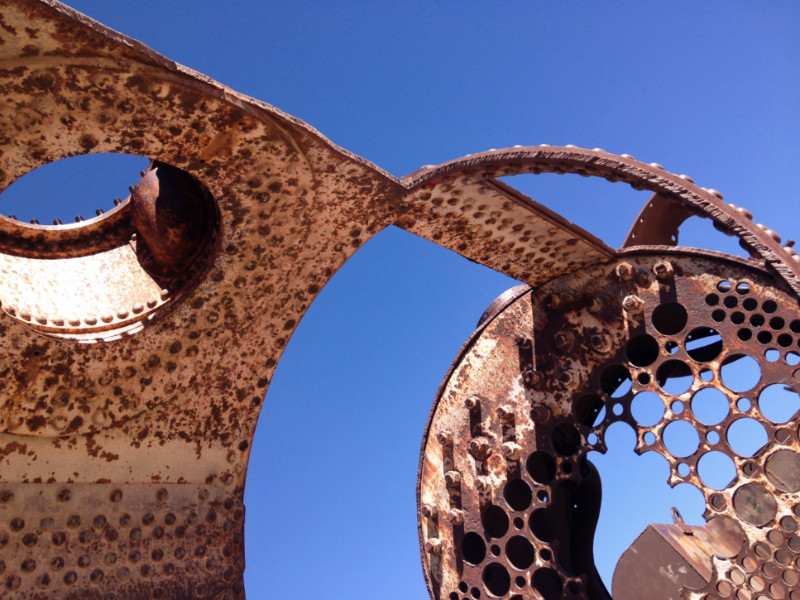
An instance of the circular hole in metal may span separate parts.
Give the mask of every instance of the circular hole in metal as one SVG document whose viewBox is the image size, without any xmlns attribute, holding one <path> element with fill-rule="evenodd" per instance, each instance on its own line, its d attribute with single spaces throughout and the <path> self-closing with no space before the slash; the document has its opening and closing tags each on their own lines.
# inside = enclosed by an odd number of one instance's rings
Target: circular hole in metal
<svg viewBox="0 0 800 600">
<path fill-rule="evenodd" d="M 779 359 L 781 355 L 780 351 L 773 349 L 769 349 L 765 351 L 765 359 L 769 362 L 775 362 Z"/>
<path fill-rule="evenodd" d="M 797 530 L 797 521 L 793 518 L 789 516 L 784 516 L 780 521 L 780 525 L 783 530 L 787 532 L 792 533 Z"/>
<path fill-rule="evenodd" d="M 684 458 L 693 454 L 699 446 L 699 437 L 697 431 L 690 423 L 681 420 L 677 420 L 669 423 L 665 428 L 663 434 L 664 445 L 673 456 L 680 458 Z"/>
<path fill-rule="evenodd" d="M 794 333 L 800 333 L 800 319 L 796 319 L 791 321 L 789 326 L 791 331 Z"/>
<path fill-rule="evenodd" d="M 791 439 L 791 432 L 786 429 L 779 429 L 775 431 L 774 436 L 777 441 L 782 444 L 788 444 Z"/>
<path fill-rule="evenodd" d="M 668 360 L 660 365 L 656 373 L 656 380 L 659 386 L 667 393 L 673 395 L 679 395 L 685 392 L 691 387 L 694 377 L 692 371 L 687 364 L 682 361 L 676 360 Z"/>
<path fill-rule="evenodd" d="M 555 536 L 555 532 L 553 518 L 548 508 L 541 508 L 533 511 L 529 519 L 529 527 L 536 538 L 543 542 L 549 542 L 553 540 Z"/>
<path fill-rule="evenodd" d="M 664 402 L 659 395 L 651 391 L 642 391 L 635 395 L 631 404 L 631 410 L 633 418 L 641 425 L 646 427 L 655 425 L 662 419 L 665 412 Z"/>
<path fill-rule="evenodd" d="M 524 511 L 529 507 L 532 501 L 532 491 L 526 482 L 521 479 L 513 479 L 505 485 L 503 493 L 505 499 L 508 505 L 515 511 Z"/>
<path fill-rule="evenodd" d="M 680 347 L 678 343 L 674 341 L 670 340 L 663 345 L 666 351 L 669 355 L 677 353 Z"/>
<path fill-rule="evenodd" d="M 723 305 L 728 308 L 734 308 L 738 306 L 738 300 L 739 299 L 734 296 L 728 296 L 723 299 Z"/>
<path fill-rule="evenodd" d="M 748 282 L 742 281 L 737 283 L 735 288 L 736 292 L 742 295 L 749 293 L 751 286 Z"/>
<path fill-rule="evenodd" d="M 685 326 L 688 320 L 688 314 L 685 308 L 680 304 L 676 302 L 667 302 L 658 305 L 653 311 L 651 319 L 656 330 L 665 335 L 674 335 L 680 332 Z"/>
<path fill-rule="evenodd" d="M 573 411 L 579 423 L 586 426 L 595 427 L 601 423 L 605 414 L 605 405 L 603 401 L 599 396 L 592 394 L 589 394 L 578 397 L 573 404 Z"/>
<path fill-rule="evenodd" d="M 792 351 L 787 353 L 785 359 L 786 363 L 791 366 L 794 366 L 800 363 L 800 354 Z"/>
<path fill-rule="evenodd" d="M 730 413 L 730 406 L 729 401 L 723 392 L 715 388 L 705 388 L 698 391 L 693 395 L 690 406 L 693 415 L 702 423 L 706 425 L 714 425 L 721 422 Z"/>
<path fill-rule="evenodd" d="M 654 433 L 652 432 L 646 432 L 643 437 L 645 443 L 649 445 L 651 445 L 655 444 L 657 439 Z"/>
<path fill-rule="evenodd" d="M 690 473 L 690 467 L 688 464 L 684 463 L 680 463 L 677 468 L 677 470 L 678 474 L 684 477 L 688 476 Z"/>
<path fill-rule="evenodd" d="M 758 301 L 753 298 L 747 298 L 742 301 L 742 306 L 745 310 L 750 311 L 755 310 L 758 306 Z"/>
<path fill-rule="evenodd" d="M 706 368 L 700 369 L 699 375 L 700 379 L 705 382 L 710 382 L 714 379 L 713 370 Z"/>
<path fill-rule="evenodd" d="M 720 371 L 720 376 L 723 383 L 729 389 L 735 392 L 743 392 L 752 389 L 760 381 L 761 375 L 761 369 L 757 361 L 752 357 L 747 355 L 737 354 L 724 359 Z"/>
<path fill-rule="evenodd" d="M 594 433 L 590 433 L 587 437 L 587 442 L 592 445 L 598 444 L 597 443 L 599 439 L 598 436 Z"/>
<path fill-rule="evenodd" d="M 721 440 L 719 433 L 716 431 L 710 431 L 706 433 L 706 441 L 712 445 L 716 445 Z"/>
<path fill-rule="evenodd" d="M 718 295 L 713 293 L 709 293 L 705 298 L 705 301 L 708 306 L 715 306 L 719 303 L 720 299 Z"/>
<path fill-rule="evenodd" d="M 769 326 L 774 330 L 780 330 L 785 326 L 785 322 L 783 318 L 778 316 L 774 316 L 769 321 Z"/>
<path fill-rule="evenodd" d="M 730 319 L 732 323 L 737 325 L 742 324 L 745 320 L 745 314 L 739 311 L 735 311 L 730 315 Z"/>
<path fill-rule="evenodd" d="M 526 468 L 532 479 L 538 483 L 547 484 L 552 480 L 556 473 L 556 465 L 554 459 L 547 453 L 543 451 L 536 451 L 530 455 L 526 462 Z"/>
<path fill-rule="evenodd" d="M 698 362 L 707 362 L 713 360 L 718 357 L 722 350 L 723 346 L 721 335 L 715 329 L 708 327 L 699 327 L 692 330 L 686 337 L 684 342 L 684 346 L 690 358 Z"/>
<path fill-rule="evenodd" d="M 500 555 L 501 551 L 500 546 L 495 544 L 491 545 L 490 550 L 491 554 L 496 557 Z"/>
<path fill-rule="evenodd" d="M 747 412 L 751 409 L 752 405 L 749 399 L 745 398 L 741 398 L 737 400 L 736 405 L 737 409 L 741 412 Z"/>
<path fill-rule="evenodd" d="M 756 337 L 759 342 L 763 344 L 768 344 L 772 341 L 773 337 L 772 333 L 768 331 L 763 330 L 758 333 Z"/>
<path fill-rule="evenodd" d="M 470 591 L 470 595 L 474 600 L 478 600 L 481 596 L 481 592 L 477 587 L 473 587 Z"/>
<path fill-rule="evenodd" d="M 791 346 L 793 342 L 793 339 L 791 335 L 784 333 L 777 336 L 777 341 L 778 345 L 784 348 Z"/>
<path fill-rule="evenodd" d="M 783 492 L 795 493 L 794 492 L 800 491 L 800 454 L 788 449 L 782 449 L 775 452 L 768 457 L 765 463 L 765 474 L 770 483 Z M 795 513 L 798 512 L 796 507 Z"/>
<path fill-rule="evenodd" d="M 467 583 L 462 581 L 462 582 L 459 583 L 459 590 L 463 593 L 467 593 L 469 587 Z"/>
<path fill-rule="evenodd" d="M 711 497 L 711 504 L 714 509 L 718 511 L 721 511 L 725 509 L 727 504 L 725 497 L 721 494 L 713 494 Z"/>
<path fill-rule="evenodd" d="M 486 544 L 482 537 L 477 532 L 469 532 L 464 535 L 462 543 L 462 554 L 465 561 L 475 565 L 480 564 L 484 559 L 486 555 Z M 462 589 L 461 592 L 466 592 L 466 589 Z"/>
<path fill-rule="evenodd" d="M 510 576 L 507 570 L 502 564 L 496 562 L 488 564 L 483 572 L 483 582 L 488 592 L 495 597 L 502 597 L 510 590 L 511 584 Z"/>
<path fill-rule="evenodd" d="M 670 408 L 673 413 L 678 415 L 683 413 L 684 409 L 684 403 L 680 401 L 675 401 L 671 403 Z"/>
<path fill-rule="evenodd" d="M 561 456 L 569 456 L 575 453 L 579 449 L 581 441 L 581 436 L 577 429 L 572 425 L 568 423 L 562 423 L 553 429 L 551 436 L 551 440 L 554 448 Z"/>
<path fill-rule="evenodd" d="M 766 313 L 770 314 L 775 312 L 777 310 L 778 306 L 776 302 L 772 300 L 768 300 L 762 303 L 762 310 Z"/>
<path fill-rule="evenodd" d="M 521 518 L 517 517 L 513 519 L 513 524 L 516 529 L 522 529 L 524 526 L 524 520 Z"/>
<path fill-rule="evenodd" d="M 785 539 L 782 533 L 778 531 L 774 530 L 768 533 L 767 538 L 770 543 L 774 546 L 778 547 L 783 545 Z"/>
<path fill-rule="evenodd" d="M 757 483 L 747 483 L 738 488 L 733 496 L 733 502 L 734 508 L 738 516 L 745 521 L 758 527 L 764 526 L 775 518 L 777 507 L 776 499 L 761 485 Z M 767 548 L 767 558 L 771 555 Z"/>
<path fill-rule="evenodd" d="M 758 406 L 761 413 L 770 421 L 774 423 L 785 423 L 791 420 L 800 408 L 800 396 L 791 388 L 783 384 L 773 384 L 764 388 L 760 393 L 758 399 Z"/>
<path fill-rule="evenodd" d="M 459 598 L 459 596 L 457 592 L 451 592 L 449 595 L 449 600 L 458 600 Z"/>
<path fill-rule="evenodd" d="M 722 293 L 726 293 L 730 291 L 732 289 L 732 285 L 729 281 L 725 280 L 721 280 L 723 281 L 718 282 L 717 287 L 716 285 L 718 291 Z"/>
<path fill-rule="evenodd" d="M 538 490 L 536 496 L 539 502 L 546 503 L 548 500 L 548 494 L 546 490 Z"/>
<path fill-rule="evenodd" d="M 505 551 L 508 561 L 516 568 L 520 570 L 525 570 L 531 566 L 535 559 L 535 551 L 533 546 L 524 536 L 513 536 L 507 542 Z"/>
<path fill-rule="evenodd" d="M 623 405 L 619 403 L 615 403 L 612 407 L 612 411 L 614 415 L 619 416 L 623 414 L 624 409 Z"/>
<path fill-rule="evenodd" d="M 762 327 L 766 321 L 765 317 L 759 313 L 754 313 L 756 314 L 751 315 L 750 320 L 749 318 L 750 323 L 753 327 L 758 328 Z"/>
<path fill-rule="evenodd" d="M 651 378 L 649 373 L 644 372 L 637 374 L 637 382 L 641 385 L 646 385 L 650 383 Z"/>
<path fill-rule="evenodd" d="M 722 452 L 716 451 L 709 451 L 701 456 L 698 462 L 697 467 L 698 475 L 705 486 L 718 491 L 724 490 L 735 480 L 737 473 L 735 464 L 731 458 Z"/>
<path fill-rule="evenodd" d="M 640 367 L 645 367 L 650 365 L 658 358 L 659 352 L 659 346 L 657 341 L 651 336 L 646 334 L 642 334 L 633 337 L 629 340 L 626 346 L 626 353 L 629 361 L 634 365 Z"/>
<path fill-rule="evenodd" d="M 712 312 L 711 316 L 712 320 L 716 321 L 717 322 L 721 322 L 725 320 L 726 316 L 725 310 L 717 309 Z"/>
<path fill-rule="evenodd" d="M 601 377 L 601 385 L 603 392 L 612 398 L 619 398 L 627 394 L 630 390 L 632 386 L 631 376 L 629 370 L 621 365 L 613 365 L 605 370 Z"/>
<path fill-rule="evenodd" d="M 552 557 L 552 553 L 547 549 L 542 549 L 539 553 L 539 557 L 540 557 L 542 561 L 547 562 L 551 561 Z"/>
<path fill-rule="evenodd" d="M 743 341 L 749 341 L 752 337 L 752 331 L 746 328 L 743 328 L 738 330 L 737 335 L 738 338 Z"/>
<path fill-rule="evenodd" d="M 762 424 L 756 420 L 751 418 L 742 418 L 733 422 L 728 428 L 726 435 L 728 444 L 735 453 L 743 457 L 749 457 L 754 456 L 756 452 L 766 444 L 768 440 L 768 435 Z"/>
<path fill-rule="evenodd" d="M 555 570 L 546 567 L 536 569 L 532 577 L 531 586 L 542 596 L 543 600 L 558 600 L 562 597 L 563 585 L 561 578 Z"/>
<path fill-rule="evenodd" d="M 509 524 L 509 520 L 507 514 L 501 507 L 492 504 L 485 509 L 482 517 L 482 521 L 485 533 L 492 538 L 502 538 L 508 530 Z"/>
</svg>

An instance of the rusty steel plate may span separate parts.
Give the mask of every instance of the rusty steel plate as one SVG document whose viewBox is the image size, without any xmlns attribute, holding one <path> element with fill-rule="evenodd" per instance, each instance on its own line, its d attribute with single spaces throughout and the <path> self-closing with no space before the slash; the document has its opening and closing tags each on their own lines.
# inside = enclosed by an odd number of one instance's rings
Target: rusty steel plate
<svg viewBox="0 0 800 600">
<path fill-rule="evenodd" d="M 0 191 L 40 165 L 78 154 L 113 152 L 148 156 L 152 164 L 127 197 L 108 213 L 72 225 L 27 223 L 0 214 L 0 465 L 0 593 L 10 598 L 244 598 L 243 493 L 250 447 L 261 402 L 289 337 L 320 290 L 342 264 L 376 233 L 392 223 L 532 286 L 498 303 L 447 382 L 463 377 L 476 389 L 474 409 L 464 413 L 463 390 L 442 392 L 428 432 L 452 431 L 452 445 L 430 441 L 423 453 L 420 493 L 424 500 L 421 530 L 427 576 L 434 598 L 500 592 L 495 579 L 511 575 L 509 540 L 538 552 L 509 596 L 556 588 L 580 598 L 602 593 L 588 553 L 598 480 L 582 457 L 590 446 L 602 450 L 604 428 L 615 419 L 639 427 L 631 413 L 632 393 L 619 398 L 600 424 L 583 422 L 608 398 L 611 383 L 631 375 L 635 391 L 658 392 L 659 370 L 674 361 L 701 377 L 682 330 L 664 334 L 651 319 L 662 292 L 686 309 L 690 326 L 722 335 L 721 352 L 705 362 L 715 384 L 734 355 L 754 356 L 762 366 L 763 385 L 795 385 L 786 355 L 796 336 L 796 294 L 800 289 L 800 256 L 769 228 L 752 223 L 746 210 L 726 204 L 719 193 L 632 157 L 573 147 L 518 147 L 477 154 L 397 178 L 334 144 L 300 120 L 203 76 L 53 0 L 6 0 L 0 18 Z M 708 494 L 710 526 L 697 540 L 713 531 L 734 531 L 743 547 L 719 557 L 714 543 L 692 546 L 670 529 L 652 533 L 684 560 L 723 598 L 739 590 L 790 590 L 796 539 L 791 532 L 796 432 L 791 425 L 764 423 L 771 435 L 769 451 L 746 460 L 734 456 L 739 475 L 729 487 Z M 572 173 L 622 182 L 653 193 L 620 252 L 497 179 L 524 173 Z M 674 230 L 689 214 L 707 217 L 751 252 L 750 262 L 676 250 Z M 510 519 L 531 520 L 532 506 L 561 506 L 553 539 L 543 541 L 527 523 L 501 545 L 491 543 L 481 528 L 487 499 Z M 640 448 L 664 452 L 659 435 L 675 419 L 700 427 L 685 409 L 681 417 L 665 404 L 665 418 L 641 431 Z M 702 484 L 695 467 L 712 443 L 706 437 L 693 455 L 683 458 L 671 480 Z M 458 531 L 481 536 L 493 558 L 465 563 Z M 524 510 L 499 499 L 513 476 L 535 496 Z M 554 476 L 543 482 L 531 478 L 530 455 L 552 457 Z M 652 363 L 630 366 L 639 345 L 658 348 Z M 726 306 L 729 298 L 757 303 L 750 313 Z M 721 435 L 741 413 L 737 406 L 716 430 Z M 670 276 L 656 279 L 650 270 L 668 260 Z M 781 360 L 766 362 L 756 349 L 779 351 Z M 679 401 L 713 383 L 698 379 Z M 760 419 L 758 395 L 751 397 L 750 417 Z M 631 266 L 629 280 L 615 274 L 623 262 Z M 597 290 L 592 304 L 583 306 L 588 289 Z M 559 504 L 566 494 L 580 509 Z M 496 388 L 508 396 L 478 396 Z M 469 354 L 483 344 L 486 355 Z M 748 320 L 762 313 L 761 326 Z M 735 291 L 718 289 L 727 280 Z"/>
</svg>

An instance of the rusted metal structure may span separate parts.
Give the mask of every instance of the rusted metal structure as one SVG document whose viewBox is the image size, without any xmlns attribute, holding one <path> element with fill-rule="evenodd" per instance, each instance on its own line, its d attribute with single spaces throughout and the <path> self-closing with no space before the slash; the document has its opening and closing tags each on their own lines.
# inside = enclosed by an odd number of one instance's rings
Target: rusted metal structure
<svg viewBox="0 0 800 600">
<path fill-rule="evenodd" d="M 0 414 L 0 591 L 8 598 L 243 598 L 243 493 L 248 453 L 260 404 L 282 351 L 301 316 L 328 279 L 369 237 L 392 223 L 526 283 L 499 298 L 487 311 L 440 388 L 424 435 L 418 490 L 423 567 L 432 599 L 610 598 L 594 568 L 591 543 L 600 499 L 600 480 L 585 454 L 604 449 L 604 432 L 612 422 L 624 421 L 637 431 L 637 452 L 657 451 L 671 464 L 670 483 L 690 482 L 705 494 L 707 526 L 654 525 L 623 555 L 613 586 L 616 599 L 644 598 L 641 579 L 669 575 L 655 588 L 667 598 L 798 599 L 800 462 L 797 421 L 771 422 L 764 407 L 774 386 L 798 388 L 800 257 L 770 229 L 752 223 L 748 211 L 724 203 L 719 193 L 629 156 L 571 147 L 521 147 L 477 154 L 398 179 L 329 142 L 306 124 L 174 63 L 52 0 L 7 0 L 0 15 L 0 190 L 39 165 L 77 154 L 109 151 L 147 155 L 154 161 L 128 199 L 106 214 L 71 225 L 41 226 L 0 216 L 0 371 L 4 381 Z M 609 246 L 496 179 L 502 176 L 546 171 L 600 177 L 654 192 L 620 250 Z M 707 218 L 751 252 L 750 260 L 677 246 L 678 225 L 693 214 Z M 743 417 L 760 421 L 769 433 L 768 443 L 753 456 L 740 456 L 728 444 L 727 430 Z M 709 487 L 698 467 L 710 452 L 729 456 L 737 474 L 722 490 Z M 678 425 L 698 432 L 695 449 L 676 455 L 665 442 L 665 432 Z M 728 378 L 727 369 L 753 361 L 761 375 L 745 390 Z M 658 421 L 637 418 L 637 402 L 654 395 L 661 402 Z M 723 397 L 718 419 L 702 417 L 708 389 Z"/>
</svg>

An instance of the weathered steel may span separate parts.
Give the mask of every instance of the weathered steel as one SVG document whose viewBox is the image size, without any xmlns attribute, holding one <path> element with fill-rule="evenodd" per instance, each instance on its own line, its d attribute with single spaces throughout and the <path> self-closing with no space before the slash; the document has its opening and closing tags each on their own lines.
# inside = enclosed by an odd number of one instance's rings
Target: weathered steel
<svg viewBox="0 0 800 600">
<path fill-rule="evenodd" d="M 584 456 L 589 449 L 603 450 L 606 426 L 620 419 L 638 430 L 637 450 L 662 452 L 672 465 L 670 484 L 686 481 L 705 491 L 709 512 L 746 541 L 734 556 L 714 556 L 703 591 L 689 596 L 750 598 L 768 589 L 773 598 L 796 598 L 798 455 L 796 426 L 767 422 L 759 412 L 759 393 L 767 384 L 798 385 L 792 368 L 799 331 L 800 256 L 767 227 L 753 225 L 747 212 L 724 203 L 719 193 L 625 155 L 568 147 L 520 147 L 477 154 L 398 179 L 335 145 L 301 121 L 202 76 L 52 0 L 7 0 L 0 17 L 0 190 L 39 165 L 81 153 L 121 152 L 148 156 L 155 167 L 133 189 L 133 198 L 97 217 L 69 225 L 42 226 L 0 216 L 0 375 L 0 589 L 7 598 L 243 598 L 243 490 L 250 445 L 262 397 L 289 337 L 317 293 L 339 267 L 374 234 L 392 223 L 535 287 L 515 291 L 489 310 L 440 391 L 426 433 L 420 473 L 420 531 L 426 576 L 433 598 L 477 598 L 483 595 L 603 598 L 608 596 L 594 569 L 591 540 L 600 500 L 600 479 Z M 616 250 L 505 184 L 497 177 L 541 172 L 572 173 L 627 183 L 655 194 L 652 206 L 641 214 L 623 251 Z M 770 444 L 754 457 L 733 457 L 739 475 L 723 490 L 709 490 L 697 473 L 697 463 L 707 451 L 726 451 L 725 430 L 745 415 L 765 423 Z M 688 214 L 707 217 L 751 251 L 751 261 L 674 248 L 673 231 Z M 755 356 L 763 372 L 745 410 L 720 382 L 721 369 L 739 355 Z M 691 415 L 694 394 L 718 386 L 731 403 L 727 417 L 710 428 Z M 678 459 L 665 448 L 661 432 L 676 420 L 690 423 L 704 434 L 694 454 Z M 663 419 L 646 427 L 635 420 L 631 406 L 640 391 L 662 394 Z M 689 390 L 671 398 L 658 383 L 689 372 L 695 376 Z M 652 215 L 669 215 L 668 227 Z M 631 379 L 631 391 L 614 392 Z"/>
</svg>

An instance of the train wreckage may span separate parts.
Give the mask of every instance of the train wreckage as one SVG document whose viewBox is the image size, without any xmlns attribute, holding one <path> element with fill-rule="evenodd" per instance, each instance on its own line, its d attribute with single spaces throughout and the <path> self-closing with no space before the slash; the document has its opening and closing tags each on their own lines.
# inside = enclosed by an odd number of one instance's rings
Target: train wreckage
<svg viewBox="0 0 800 600">
<path fill-rule="evenodd" d="M 614 599 L 639 599 L 644 581 L 666 599 L 800 599 L 800 445 L 797 419 L 771 420 L 763 406 L 776 387 L 796 392 L 800 383 L 800 255 L 775 233 L 710 189 L 629 156 L 573 147 L 518 147 L 472 155 L 398 178 L 333 144 L 303 122 L 186 68 L 52 0 L 7 0 L 0 16 L 0 190 L 40 165 L 78 154 L 109 152 L 147 155 L 152 164 L 115 209 L 76 224 L 40 225 L 0 215 L 0 370 L 4 382 L 0 407 L 0 596 L 12 598 L 244 598 L 244 478 L 257 415 L 272 374 L 292 332 L 320 289 L 356 250 L 384 227 L 395 225 L 523 282 L 493 303 L 445 377 L 424 430 L 418 482 L 419 534 L 425 578 L 433 600 L 611 599 L 594 566 L 592 542 L 600 501 L 600 479 L 586 453 L 605 450 L 604 433 L 613 422 L 626 422 L 637 432 L 636 452 L 656 451 L 669 461 L 671 484 L 691 483 L 704 493 L 706 526 L 651 525 L 622 557 L 614 578 Z M 543 173 L 575 174 L 620 182 L 652 193 L 621 248 L 615 249 L 499 180 L 500 176 Z M 709 219 L 748 250 L 750 259 L 677 246 L 678 226 L 693 215 Z M 741 456 L 728 444 L 727 430 L 743 417 L 760 421 L 769 441 L 755 456 Z M 707 485 L 697 467 L 710 454 L 727 456 L 737 474 L 723 490 Z M 695 449 L 678 456 L 664 443 L 664 432 L 678 425 L 696 431 Z M 643 422 L 635 407 L 642 398 L 657 398 L 659 418 Z M 746 388 L 726 373 L 746 362 L 759 374 Z M 711 393 L 722 408 L 713 420 L 702 415 Z"/>
</svg>

